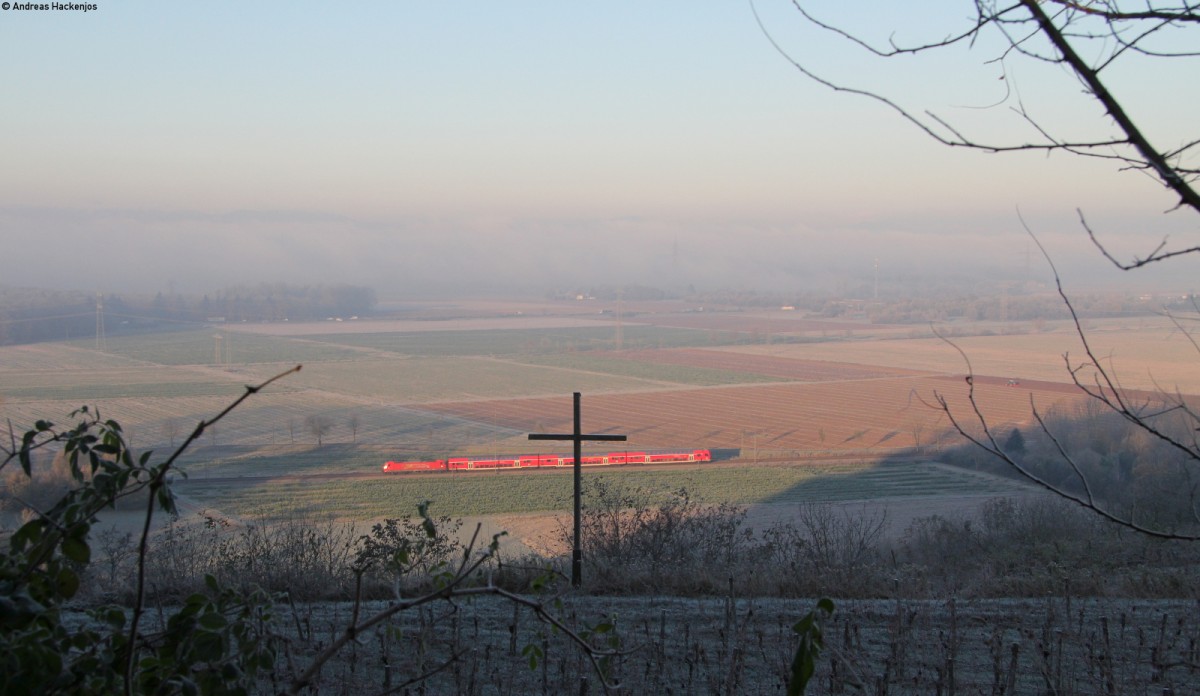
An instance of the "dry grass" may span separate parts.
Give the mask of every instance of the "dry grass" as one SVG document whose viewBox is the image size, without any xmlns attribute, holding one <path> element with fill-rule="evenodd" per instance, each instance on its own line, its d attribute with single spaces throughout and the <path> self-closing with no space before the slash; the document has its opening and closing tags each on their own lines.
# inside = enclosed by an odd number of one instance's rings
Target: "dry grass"
<svg viewBox="0 0 1200 696">
<path fill-rule="evenodd" d="M 1177 389 L 1187 394 L 1200 394 L 1200 373 L 1195 368 L 1199 356 L 1193 345 L 1165 318 L 1147 317 L 1135 319 L 1089 321 L 1088 337 L 1096 355 L 1106 362 L 1126 388 L 1146 390 Z M 1070 328 L 1059 323 L 1047 331 L 1014 335 L 952 337 L 953 342 L 967 354 L 977 375 L 1063 382 L 1069 382 L 1062 355 L 1068 352 L 1076 362 L 1083 356 L 1082 344 Z M 953 347 L 935 337 L 878 341 L 854 341 L 792 345 L 746 346 L 715 349 L 720 351 L 806 360 L 830 360 L 954 374 L 965 374 L 966 366 Z M 953 326 L 942 328 L 952 336 Z"/>
<path fill-rule="evenodd" d="M 117 355 L 90 350 L 66 343 L 39 343 L 35 344 L 8 346 L 0 346 L 0 374 L 6 379 L 25 374 L 42 374 L 60 371 L 86 371 L 94 369 L 123 368 L 134 367 L 145 364 L 136 360 Z"/>
</svg>

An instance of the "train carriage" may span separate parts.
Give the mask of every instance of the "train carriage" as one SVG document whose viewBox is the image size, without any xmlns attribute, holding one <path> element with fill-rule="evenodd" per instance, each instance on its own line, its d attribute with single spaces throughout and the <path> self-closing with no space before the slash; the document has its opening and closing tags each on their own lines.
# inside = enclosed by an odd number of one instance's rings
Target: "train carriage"
<svg viewBox="0 0 1200 696">
<path fill-rule="evenodd" d="M 384 473 L 419 471 L 487 470 L 513 468 L 534 468 L 574 466 L 574 455 L 534 454 L 509 457 L 454 457 L 443 460 L 413 461 L 388 461 L 381 467 Z M 612 452 L 601 455 L 586 455 L 581 457 L 581 466 L 606 466 L 617 465 L 712 461 L 710 449 L 695 449 L 683 451 L 649 452 Z"/>
</svg>

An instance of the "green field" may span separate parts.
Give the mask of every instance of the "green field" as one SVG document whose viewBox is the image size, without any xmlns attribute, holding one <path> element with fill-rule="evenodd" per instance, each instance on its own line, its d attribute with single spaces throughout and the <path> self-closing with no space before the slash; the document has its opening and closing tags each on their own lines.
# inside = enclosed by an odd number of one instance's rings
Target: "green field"
<svg viewBox="0 0 1200 696">
<path fill-rule="evenodd" d="M 409 355 L 440 356 L 497 356 L 536 355 L 591 350 L 611 350 L 614 346 L 614 329 L 606 327 L 548 329 L 497 329 L 485 331 L 448 331 L 434 332 L 362 334 L 340 334 L 313 336 L 313 340 L 343 345 L 364 347 Z M 727 333 L 662 327 L 632 325 L 623 328 L 623 349 L 692 347 L 734 344 L 736 339 Z"/>
<path fill-rule="evenodd" d="M 564 510 L 570 479 L 564 472 L 491 472 L 443 475 L 402 475 L 373 479 L 297 479 L 296 475 L 374 473 L 388 460 L 435 459 L 454 455 L 527 451 L 525 433 L 497 425 L 507 420 L 484 409 L 472 420 L 423 410 L 423 403 L 488 401 L 519 397 L 660 390 L 671 385 L 701 388 L 778 380 L 751 373 L 622 359 L 599 351 L 613 348 L 612 326 L 540 330 L 526 329 L 329 335 L 306 339 L 238 333 L 208 328 L 109 338 L 101 351 L 94 340 L 0 347 L 0 418 L 18 433 L 39 418 L 65 424 L 66 414 L 84 404 L 99 406 L 105 417 L 119 420 L 136 450 L 152 449 L 161 457 L 180 443 L 200 420 L 214 415 L 253 385 L 302 362 L 304 368 L 248 400 L 227 419 L 208 429 L 179 463 L 191 480 L 181 481 L 181 492 L 202 504 L 240 515 L 281 515 L 307 510 L 362 520 L 410 513 L 422 499 L 436 500 L 441 512 L 462 516 Z M 686 487 L 698 500 L 744 504 L 900 496 L 1005 492 L 1007 485 L 930 465 L 866 465 L 823 469 L 803 466 L 681 468 L 656 471 L 633 468 L 587 472 L 587 476 L 618 476 L 632 485 L 663 492 Z M 738 340 L 731 332 L 630 325 L 624 328 L 622 346 L 629 349 L 724 345 Z M 320 447 L 307 422 L 316 415 L 329 422 Z"/>
<path fill-rule="evenodd" d="M 201 446 L 186 454 L 181 460 L 181 467 L 195 483 L 215 477 L 308 475 L 312 474 L 377 473 L 386 461 L 403 459 L 410 460 L 434 459 L 447 456 L 445 451 L 437 452 L 414 448 L 346 443 L 332 443 L 321 447 L 305 444 L 264 447 L 241 445 Z M 498 429 L 486 435 L 471 432 L 468 425 L 463 424 L 460 431 L 450 439 L 456 444 L 472 437 L 501 438 L 513 432 Z M 420 434 L 435 423 L 431 420 L 423 420 L 421 415 L 414 415 L 414 420 L 407 425 L 413 432 Z M 413 444 L 427 445 L 414 440 Z"/>
<path fill-rule="evenodd" d="M 302 512 L 363 520 L 409 515 L 422 500 L 434 500 L 436 513 L 454 516 L 472 516 L 569 510 L 571 490 L 570 471 L 490 471 L 422 475 L 402 474 L 387 478 L 348 480 L 280 480 L 265 482 L 207 482 L 198 476 L 181 485 L 178 492 L 202 504 L 230 514 L 274 517 Z M 887 497 L 1018 493 L 1024 488 L 1003 479 L 990 479 L 929 464 L 891 463 L 816 467 L 694 467 L 658 470 L 621 469 L 584 471 L 585 480 L 609 476 L 622 484 L 665 495 L 683 488 L 701 502 L 727 502 L 740 505 L 860 500 Z M 247 460 L 245 471 L 252 472 L 259 468 Z"/>
<path fill-rule="evenodd" d="M 252 385 L 301 363 L 305 367 L 256 396 L 206 436 L 204 445 L 276 446 L 315 444 L 315 438 L 303 425 L 310 416 L 322 416 L 335 422 L 324 442 L 373 444 L 421 455 L 470 450 L 512 437 L 510 432 L 481 423 L 471 424 L 410 409 L 423 403 L 559 395 L 580 391 L 591 394 L 659 389 L 665 384 L 710 386 L 769 380 L 755 375 L 614 359 L 581 348 L 610 346 L 613 331 L 600 327 L 543 331 L 525 329 L 327 336 L 314 340 L 235 333 L 213 328 L 179 330 L 109 338 L 102 351 L 88 341 L 0 347 L 0 415 L 18 431 L 41 419 L 62 423 L 68 413 L 82 405 L 102 406 L 106 417 L 119 419 L 141 447 L 162 450 L 196 422 L 215 413 Z M 711 342 L 713 332 L 630 326 L 624 345 L 693 345 Z"/>
<path fill-rule="evenodd" d="M 398 403 L 421 403 L 488 398 L 503 398 L 552 394 L 568 394 L 577 390 L 591 393 L 649 388 L 655 385 L 642 379 L 553 369 L 493 359 L 464 356 L 454 357 L 398 357 L 391 359 L 368 358 L 350 362 L 326 362 L 305 365 L 301 372 L 285 380 L 288 387 L 303 387 L 335 393 L 351 394 L 376 400 Z M 249 372 L 264 380 L 284 365 L 255 365 Z"/>
<path fill-rule="evenodd" d="M 108 338 L 105 343 L 105 352 L 132 359 L 162 365 L 210 365 L 216 363 L 242 364 L 268 362 L 304 363 L 331 360 L 345 360 L 360 357 L 359 351 L 326 343 L 290 338 L 224 331 L 219 328 L 204 328 Z M 94 348 L 94 341 L 77 341 L 72 344 L 87 349 Z M 219 334 L 223 337 L 219 340 L 214 337 Z M 218 361 L 218 343 L 221 357 Z"/>
</svg>

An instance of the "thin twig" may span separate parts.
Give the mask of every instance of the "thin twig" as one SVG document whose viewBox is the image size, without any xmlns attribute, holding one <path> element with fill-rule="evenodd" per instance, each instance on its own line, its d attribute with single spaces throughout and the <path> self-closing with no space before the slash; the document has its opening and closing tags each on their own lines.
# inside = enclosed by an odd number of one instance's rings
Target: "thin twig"
<svg viewBox="0 0 1200 696">
<path fill-rule="evenodd" d="M 206 428 L 218 422 L 249 398 L 276 381 L 301 370 L 302 365 L 296 366 L 276 375 L 257 385 L 247 385 L 243 394 L 212 418 L 200 421 L 194 430 L 160 466 L 148 485 L 149 495 L 138 548 L 137 565 L 136 597 L 132 613 L 127 644 L 124 691 L 127 696 L 133 694 L 133 673 L 139 646 L 137 641 L 139 624 L 144 611 L 146 570 L 146 562 L 153 516 L 160 492 L 166 484 L 166 476 L 177 459 L 202 435 Z M 173 506 L 168 499 L 167 503 Z"/>
</svg>

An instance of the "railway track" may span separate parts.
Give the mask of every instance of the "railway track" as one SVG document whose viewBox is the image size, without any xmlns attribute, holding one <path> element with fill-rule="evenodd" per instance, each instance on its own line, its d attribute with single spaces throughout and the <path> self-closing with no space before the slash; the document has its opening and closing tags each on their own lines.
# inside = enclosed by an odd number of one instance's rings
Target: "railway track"
<svg viewBox="0 0 1200 696">
<path fill-rule="evenodd" d="M 341 480 L 395 479 L 401 477 L 473 476 L 502 475 L 550 475 L 572 471 L 572 466 L 556 467 L 480 469 L 447 471 L 405 471 L 384 473 L 377 471 L 339 472 L 327 472 L 304 474 L 221 476 L 196 476 L 176 479 L 172 484 L 177 486 L 217 484 L 286 482 L 290 483 Z M 758 466 L 783 466 L 792 465 L 813 466 L 867 461 L 879 457 L 858 453 L 839 453 L 808 457 L 786 456 L 764 457 L 744 457 L 708 462 L 678 462 L 647 464 L 591 465 L 583 467 L 588 470 L 640 471 L 669 470 L 683 467 L 702 468 L 736 468 Z M 892 455 L 885 458 L 891 462 L 915 462 L 926 461 L 930 458 L 908 455 Z"/>
</svg>

